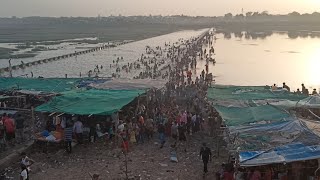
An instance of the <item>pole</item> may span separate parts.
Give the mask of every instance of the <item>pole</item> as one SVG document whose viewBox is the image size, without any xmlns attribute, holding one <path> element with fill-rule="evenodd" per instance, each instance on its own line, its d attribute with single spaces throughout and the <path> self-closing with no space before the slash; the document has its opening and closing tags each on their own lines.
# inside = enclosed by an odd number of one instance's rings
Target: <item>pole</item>
<svg viewBox="0 0 320 180">
<path fill-rule="evenodd" d="M 12 70 L 11 59 L 9 59 L 9 69 L 10 77 L 12 78 L 13 77 L 12 74 Z"/>
<path fill-rule="evenodd" d="M 128 165 L 127 152 L 126 151 L 124 152 L 125 158 L 125 170 L 126 180 L 130 179 L 128 177 Z"/>
<path fill-rule="evenodd" d="M 220 140 L 220 136 L 218 134 L 217 143 L 217 157 L 219 157 L 220 153 L 220 145 L 219 144 Z"/>
<path fill-rule="evenodd" d="M 32 105 L 31 110 L 31 122 L 32 128 L 32 132 L 35 132 L 35 117 L 34 112 L 34 108 Z"/>
</svg>

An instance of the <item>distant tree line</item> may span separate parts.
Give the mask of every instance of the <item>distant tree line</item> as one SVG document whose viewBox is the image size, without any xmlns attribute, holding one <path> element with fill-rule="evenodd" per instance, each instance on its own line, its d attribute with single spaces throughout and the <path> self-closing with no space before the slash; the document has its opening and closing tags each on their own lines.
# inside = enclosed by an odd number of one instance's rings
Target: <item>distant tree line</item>
<svg viewBox="0 0 320 180">
<path fill-rule="evenodd" d="M 99 37 L 99 41 L 104 42 L 110 40 L 137 40 L 164 34 L 176 31 L 190 29 L 197 29 L 213 27 L 221 31 L 227 32 L 226 37 L 229 37 L 228 32 L 234 32 L 238 33 L 243 31 L 252 32 L 269 32 L 263 34 L 268 34 L 273 31 L 290 31 L 293 37 L 297 37 L 297 32 L 306 31 L 320 31 L 320 13 L 316 12 L 309 14 L 301 14 L 295 11 L 284 15 L 278 15 L 270 14 L 266 10 L 261 12 L 248 12 L 237 14 L 228 13 L 223 16 L 216 16 L 212 17 L 206 16 L 188 16 L 184 15 L 164 16 L 159 15 L 155 16 L 112 16 L 104 17 L 100 16 L 96 17 L 40 17 L 36 16 L 19 18 L 20 17 L 0 18 L 0 42 L 18 42 L 22 41 L 26 42 L 56 40 L 85 37 Z M 251 33 L 253 37 L 260 36 L 259 33 Z"/>
</svg>

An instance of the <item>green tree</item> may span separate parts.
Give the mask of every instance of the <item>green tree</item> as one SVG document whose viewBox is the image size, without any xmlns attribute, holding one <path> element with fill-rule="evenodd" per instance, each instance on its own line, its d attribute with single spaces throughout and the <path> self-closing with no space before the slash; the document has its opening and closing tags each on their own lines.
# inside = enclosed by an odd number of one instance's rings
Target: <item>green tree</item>
<svg viewBox="0 0 320 180">
<path fill-rule="evenodd" d="M 288 14 L 290 16 L 300 16 L 300 13 L 299 13 L 295 11 Z"/>
<path fill-rule="evenodd" d="M 232 13 L 227 13 L 227 15 L 226 13 L 224 17 L 228 19 L 231 19 L 233 17 Z"/>
<path fill-rule="evenodd" d="M 248 17 L 252 16 L 253 12 L 247 12 L 246 15 L 246 17 Z"/>
</svg>

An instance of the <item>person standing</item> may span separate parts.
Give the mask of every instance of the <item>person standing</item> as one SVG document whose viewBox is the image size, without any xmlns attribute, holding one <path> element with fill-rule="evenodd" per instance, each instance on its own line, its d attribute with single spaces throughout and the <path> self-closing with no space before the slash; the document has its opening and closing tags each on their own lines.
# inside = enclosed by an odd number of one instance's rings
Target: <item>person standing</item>
<svg viewBox="0 0 320 180">
<path fill-rule="evenodd" d="M 16 125 L 16 130 L 17 142 L 19 143 L 23 143 L 24 139 L 24 118 L 20 115 L 22 114 L 18 114 L 16 120 L 15 119 Z"/>
<path fill-rule="evenodd" d="M 22 164 L 20 164 L 21 168 L 20 176 L 20 180 L 29 180 L 29 173 L 27 168 L 26 165 Z"/>
<path fill-rule="evenodd" d="M 65 137 L 65 141 L 66 151 L 69 153 L 73 152 L 72 151 L 72 140 L 73 128 L 71 123 L 69 122 L 66 123 L 66 128 L 64 130 Z"/>
<path fill-rule="evenodd" d="M 289 86 L 286 85 L 284 81 L 283 84 L 283 88 L 286 89 L 289 93 L 290 91 L 290 90 Z"/>
<path fill-rule="evenodd" d="M 73 130 L 76 136 L 77 142 L 80 144 L 84 143 L 83 142 L 83 125 L 81 121 L 79 120 L 77 120 L 74 125 Z"/>
<path fill-rule="evenodd" d="M 25 152 L 22 152 L 21 155 L 21 164 L 22 164 L 26 166 L 28 170 L 30 170 L 30 166 L 36 162 L 32 159 L 30 158 L 29 158 Z"/>
<path fill-rule="evenodd" d="M 159 124 L 158 129 L 159 137 L 161 146 L 160 147 L 160 148 L 164 148 L 163 147 L 165 143 L 165 128 L 164 124 L 160 123 L 162 124 Z"/>
<path fill-rule="evenodd" d="M 206 66 L 205 64 L 206 73 L 207 75 L 209 71 L 209 67 L 207 63 Z"/>
<path fill-rule="evenodd" d="M 183 144 L 184 144 L 184 150 L 186 153 L 187 149 L 187 140 L 186 127 L 185 123 L 181 123 L 181 124 L 178 128 L 178 133 L 179 133 L 178 137 L 180 142 Z"/>
<path fill-rule="evenodd" d="M 171 128 L 171 137 L 173 138 L 174 142 L 173 146 L 176 147 L 176 145 L 178 137 L 178 132 L 179 134 L 178 130 L 178 126 L 177 122 L 173 122 Z"/>
<path fill-rule="evenodd" d="M 4 118 L 4 122 L 3 122 L 5 127 L 6 133 L 7 142 L 11 145 L 14 145 L 15 133 L 15 127 L 14 120 L 9 116 L 6 118 Z"/>
<path fill-rule="evenodd" d="M 200 152 L 200 156 L 203 162 L 204 166 L 204 174 L 208 172 L 207 165 L 210 159 L 211 162 L 212 160 L 212 156 L 211 149 L 208 147 L 207 147 L 206 143 L 203 143 L 203 147 L 202 145 Z"/>
<path fill-rule="evenodd" d="M 0 152 L 5 151 L 6 147 L 5 132 L 5 127 L 3 122 L 1 118 L 0 120 Z"/>
<path fill-rule="evenodd" d="M 92 121 L 89 126 L 90 126 L 89 136 L 90 142 L 95 143 L 96 142 L 97 134 L 97 124 L 96 124 Z"/>
</svg>

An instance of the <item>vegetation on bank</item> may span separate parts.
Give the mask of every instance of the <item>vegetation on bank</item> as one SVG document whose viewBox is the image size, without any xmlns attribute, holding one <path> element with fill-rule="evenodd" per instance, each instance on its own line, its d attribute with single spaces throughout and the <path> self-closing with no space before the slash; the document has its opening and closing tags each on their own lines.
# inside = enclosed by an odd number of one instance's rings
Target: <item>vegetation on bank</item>
<svg viewBox="0 0 320 180">
<path fill-rule="evenodd" d="M 97 37 L 97 40 L 82 40 L 78 41 L 72 40 L 66 42 L 97 44 L 110 41 L 135 40 L 140 40 L 165 34 L 181 30 L 196 29 L 212 27 L 212 24 L 199 26 L 189 25 L 179 25 L 157 24 L 149 23 L 151 24 L 144 24 L 125 22 L 106 24 L 93 24 L 77 21 L 73 22 L 67 21 L 56 24 L 49 19 L 48 22 L 37 21 L 31 22 L 26 22 L 23 20 L 19 23 L 14 24 L 5 22 L 0 17 L 0 43 L 9 43 L 32 42 L 38 45 L 55 45 L 66 41 L 62 40 L 71 39 L 93 37 Z M 8 33 L 9 30 L 12 33 Z"/>
<path fill-rule="evenodd" d="M 180 30 L 205 28 L 214 26 L 220 29 L 250 31 L 288 31 L 292 32 L 311 31 L 320 31 L 320 13 L 317 12 L 301 14 L 297 12 L 293 12 L 285 15 L 274 15 L 270 14 L 266 11 L 261 12 L 246 12 L 239 14 L 235 14 L 228 13 L 223 16 L 208 17 L 202 16 L 186 16 L 182 15 L 172 16 L 131 16 L 127 17 L 121 16 L 97 17 L 50 17 L 0 18 L 0 42 L 32 42 L 38 45 L 47 45 L 60 44 L 62 40 L 69 39 L 92 37 L 98 37 L 98 40 L 81 40 L 80 42 L 93 44 L 101 42 L 105 42 L 115 40 L 139 40 L 156 36 Z"/>
<path fill-rule="evenodd" d="M 15 49 L 7 48 L 0 47 L 0 59 L 12 59 L 25 58 L 34 57 L 38 54 L 31 52 L 27 52 L 19 54 L 13 54 L 14 52 L 19 51 L 19 49 Z"/>
</svg>

